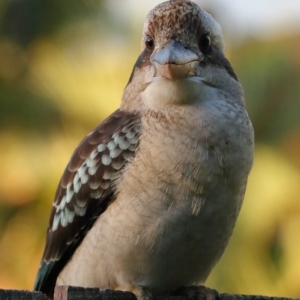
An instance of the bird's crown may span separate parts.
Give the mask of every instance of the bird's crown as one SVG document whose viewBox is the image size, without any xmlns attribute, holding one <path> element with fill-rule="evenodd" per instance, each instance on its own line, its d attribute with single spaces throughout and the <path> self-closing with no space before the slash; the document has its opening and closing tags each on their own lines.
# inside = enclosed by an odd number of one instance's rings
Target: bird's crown
<svg viewBox="0 0 300 300">
<path fill-rule="evenodd" d="M 173 38 L 180 40 L 182 44 L 188 46 L 194 43 L 197 43 L 197 39 L 206 33 L 210 34 L 213 44 L 222 51 L 224 49 L 224 45 L 220 25 L 214 20 L 212 16 L 203 10 L 194 2 L 187 0 L 172 0 L 161 3 L 148 13 L 145 21 L 143 31 L 143 40 L 148 35 L 155 39 L 157 44 L 161 45 Z"/>
</svg>

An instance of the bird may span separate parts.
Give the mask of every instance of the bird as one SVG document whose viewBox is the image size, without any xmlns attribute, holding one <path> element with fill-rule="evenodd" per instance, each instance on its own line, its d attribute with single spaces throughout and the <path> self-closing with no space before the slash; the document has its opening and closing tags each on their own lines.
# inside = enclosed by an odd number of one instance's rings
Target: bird
<svg viewBox="0 0 300 300">
<path fill-rule="evenodd" d="M 254 137 L 253 126 L 246 110 L 243 89 L 230 63 L 224 53 L 225 49 L 221 27 L 213 17 L 190 0 L 169 0 L 159 4 L 148 13 L 143 26 L 141 53 L 136 61 L 122 97 L 120 107 L 88 134 L 76 148 L 62 176 L 56 192 L 51 212 L 44 251 L 36 279 L 34 289 L 43 292 L 51 297 L 56 285 L 68 285 L 130 291 L 139 299 L 152 299 L 153 295 L 169 295 L 181 289 L 203 284 L 223 253 L 231 236 L 242 205 L 248 178 L 253 163 Z"/>
</svg>

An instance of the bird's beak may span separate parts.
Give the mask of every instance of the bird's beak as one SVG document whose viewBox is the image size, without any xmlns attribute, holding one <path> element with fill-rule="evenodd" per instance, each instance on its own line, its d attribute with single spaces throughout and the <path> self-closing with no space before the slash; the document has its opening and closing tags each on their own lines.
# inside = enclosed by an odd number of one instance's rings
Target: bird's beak
<svg viewBox="0 0 300 300">
<path fill-rule="evenodd" d="M 180 79 L 186 77 L 195 76 L 196 74 L 200 59 L 197 54 L 188 48 L 183 46 L 179 41 L 172 40 L 163 47 L 152 54 L 151 61 L 153 66 L 155 70 L 154 77 L 161 77 L 169 79 Z"/>
</svg>

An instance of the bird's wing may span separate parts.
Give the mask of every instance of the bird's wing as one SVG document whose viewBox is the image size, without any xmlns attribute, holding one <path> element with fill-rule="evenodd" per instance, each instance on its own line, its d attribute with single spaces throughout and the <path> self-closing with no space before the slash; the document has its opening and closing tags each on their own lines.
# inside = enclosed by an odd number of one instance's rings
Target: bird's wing
<svg viewBox="0 0 300 300">
<path fill-rule="evenodd" d="M 115 199 L 114 182 L 117 180 L 128 161 L 133 157 L 138 145 L 139 136 L 141 129 L 139 116 L 119 110 L 117 110 L 90 133 L 83 140 L 75 150 L 68 164 L 62 177 L 56 193 L 51 213 L 47 236 L 46 244 L 41 264 L 37 275 L 34 289 L 41 291 L 48 295 L 52 295 L 57 277 L 99 215 L 105 211 L 110 202 Z"/>
</svg>

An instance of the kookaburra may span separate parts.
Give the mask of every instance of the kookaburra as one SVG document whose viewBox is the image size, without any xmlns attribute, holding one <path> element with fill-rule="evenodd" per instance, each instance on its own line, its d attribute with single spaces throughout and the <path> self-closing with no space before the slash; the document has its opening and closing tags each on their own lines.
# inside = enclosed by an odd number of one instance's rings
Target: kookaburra
<svg viewBox="0 0 300 300">
<path fill-rule="evenodd" d="M 142 52 L 136 62 L 122 98 L 120 107 L 86 136 L 75 150 L 63 174 L 56 193 L 50 218 L 45 249 L 35 284 L 35 289 L 52 296 L 55 285 L 68 285 L 132 291 L 140 299 L 148 299 L 151 294 L 170 294 L 182 287 L 204 283 L 212 269 L 220 258 L 232 233 L 243 201 L 248 175 L 252 166 L 254 141 L 252 125 L 245 108 L 243 89 L 225 55 L 220 25 L 207 13 L 190 0 L 172 0 L 160 4 L 149 13 L 144 24 L 142 40 Z"/>
</svg>

